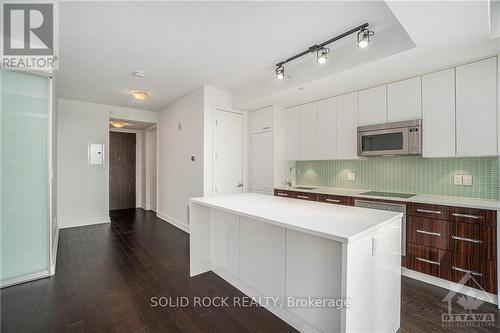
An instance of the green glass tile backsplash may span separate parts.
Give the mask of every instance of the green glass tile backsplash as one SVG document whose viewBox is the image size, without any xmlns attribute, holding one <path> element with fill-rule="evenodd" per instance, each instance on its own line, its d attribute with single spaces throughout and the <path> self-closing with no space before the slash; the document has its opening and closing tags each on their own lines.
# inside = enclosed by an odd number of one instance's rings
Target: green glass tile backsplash
<svg viewBox="0 0 500 333">
<path fill-rule="evenodd" d="M 500 199 L 500 159 L 496 157 L 458 158 L 435 158 L 429 159 L 418 156 L 397 156 L 393 157 L 375 157 L 366 159 L 354 160 L 310 161 L 298 161 L 296 165 L 301 174 L 297 176 L 297 184 L 347 188 L 356 188 L 370 190 L 404 192 L 408 193 L 459 196 L 494 199 Z M 467 174 L 473 176 L 473 186 L 453 185 L 454 174 Z M 350 171 L 356 174 L 356 181 L 347 181 L 347 175 Z"/>
</svg>

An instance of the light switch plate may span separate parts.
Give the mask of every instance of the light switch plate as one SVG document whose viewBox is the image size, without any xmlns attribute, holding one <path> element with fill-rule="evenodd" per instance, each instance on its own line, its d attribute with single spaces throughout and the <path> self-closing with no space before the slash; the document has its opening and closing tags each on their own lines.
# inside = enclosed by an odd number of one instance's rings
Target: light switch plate
<svg viewBox="0 0 500 333">
<path fill-rule="evenodd" d="M 455 174 L 454 177 L 454 185 L 462 185 L 463 183 L 463 176 L 458 174 Z"/>
<path fill-rule="evenodd" d="M 463 185 L 472 186 L 473 184 L 473 179 L 472 175 L 464 175 L 462 176 L 463 180 Z"/>
<path fill-rule="evenodd" d="M 350 181 L 355 181 L 355 173 L 348 173 L 347 176 L 347 180 Z"/>
</svg>

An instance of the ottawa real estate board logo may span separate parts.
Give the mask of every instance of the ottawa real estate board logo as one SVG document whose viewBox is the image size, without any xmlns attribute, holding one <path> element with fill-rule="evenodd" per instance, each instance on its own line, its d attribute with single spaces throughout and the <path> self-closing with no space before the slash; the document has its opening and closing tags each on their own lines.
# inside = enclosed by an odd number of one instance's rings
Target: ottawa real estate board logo
<svg viewBox="0 0 500 333">
<path fill-rule="evenodd" d="M 57 31 L 58 27 L 57 16 L 58 18 L 57 2 L 47 1 L 1 1 L 1 10 L 2 24 L 0 25 L 2 41 L 1 44 L 1 69 L 18 70 L 47 71 L 51 72 L 57 69 L 58 47 Z"/>
</svg>

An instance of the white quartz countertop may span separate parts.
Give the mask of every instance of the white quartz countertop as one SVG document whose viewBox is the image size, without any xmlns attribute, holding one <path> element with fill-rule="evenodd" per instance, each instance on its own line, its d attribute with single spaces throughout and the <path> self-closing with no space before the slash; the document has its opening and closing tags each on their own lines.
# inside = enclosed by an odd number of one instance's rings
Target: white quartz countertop
<svg viewBox="0 0 500 333">
<path fill-rule="evenodd" d="M 239 194 L 189 199 L 193 203 L 215 208 L 284 227 L 314 235 L 346 243 L 354 241 L 392 222 L 395 218 L 402 217 L 401 213 L 374 210 L 349 206 L 335 205 L 303 200 L 298 200 L 254 193 L 244 193 Z"/>
<path fill-rule="evenodd" d="M 418 194 L 410 198 L 388 197 L 365 195 L 361 194 L 369 190 L 357 189 L 348 189 L 325 187 L 316 187 L 313 189 L 302 189 L 285 186 L 280 187 L 274 187 L 279 190 L 285 190 L 303 192 L 349 196 L 358 198 L 362 198 L 367 200 L 372 199 L 379 199 L 393 201 L 423 203 L 450 206 L 466 207 L 471 208 L 494 210 L 500 210 L 500 201 L 487 199 L 452 196 L 446 196 L 422 194 Z"/>
</svg>

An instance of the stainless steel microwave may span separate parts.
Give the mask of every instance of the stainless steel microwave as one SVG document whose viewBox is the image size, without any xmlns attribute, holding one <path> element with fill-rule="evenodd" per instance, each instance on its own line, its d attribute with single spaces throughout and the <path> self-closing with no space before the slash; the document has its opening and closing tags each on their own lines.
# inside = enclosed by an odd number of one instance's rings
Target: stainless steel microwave
<svg viewBox="0 0 500 333">
<path fill-rule="evenodd" d="M 395 155 L 422 155 L 422 125 L 421 120 L 413 120 L 407 121 L 376 125 L 358 127 L 357 132 L 357 138 L 358 156 L 372 156 Z"/>
</svg>

